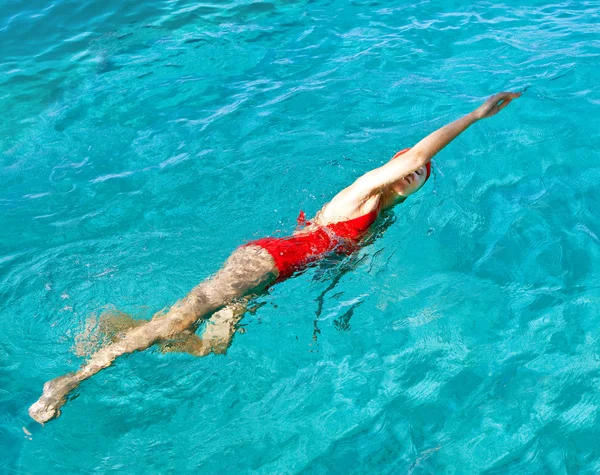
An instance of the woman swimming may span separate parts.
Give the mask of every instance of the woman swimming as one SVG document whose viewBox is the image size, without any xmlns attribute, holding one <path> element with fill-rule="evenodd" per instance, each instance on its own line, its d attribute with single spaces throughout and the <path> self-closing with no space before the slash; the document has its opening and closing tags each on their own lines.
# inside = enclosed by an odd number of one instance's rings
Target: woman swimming
<svg viewBox="0 0 600 475">
<path fill-rule="evenodd" d="M 361 238 L 383 210 L 401 202 L 421 188 L 430 176 L 430 160 L 443 148 L 471 125 L 481 119 L 493 116 L 521 94 L 503 92 L 493 96 L 472 112 L 432 133 L 410 149 L 403 150 L 382 166 L 366 173 L 337 195 L 319 211 L 313 221 L 304 223 L 305 227 L 286 238 L 266 238 L 251 242 L 235 250 L 218 272 L 198 285 L 184 298 L 171 307 L 166 314 L 156 314 L 150 321 L 131 321 L 117 339 L 92 355 L 89 361 L 76 372 L 53 379 L 44 385 L 42 397 L 29 408 L 29 415 L 41 424 L 58 416 L 68 394 L 83 381 L 107 367 L 119 356 L 146 349 L 154 344 L 161 344 L 165 351 L 185 351 L 198 356 L 224 352 L 227 348 L 249 297 L 276 282 L 288 277 L 331 252 L 348 253 L 357 248 Z M 212 314 L 201 339 L 193 332 L 199 321 Z"/>
</svg>

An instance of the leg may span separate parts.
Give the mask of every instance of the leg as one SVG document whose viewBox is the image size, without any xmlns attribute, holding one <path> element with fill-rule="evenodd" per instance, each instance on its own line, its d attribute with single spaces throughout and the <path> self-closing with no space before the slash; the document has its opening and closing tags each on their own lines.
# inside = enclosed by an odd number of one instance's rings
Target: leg
<svg viewBox="0 0 600 475">
<path fill-rule="evenodd" d="M 134 319 L 131 315 L 112 309 L 103 312 L 100 316 L 98 322 L 98 332 L 111 342 L 115 342 L 123 338 L 128 331 L 139 326 L 144 324 L 146 321 L 142 319 Z"/>
<path fill-rule="evenodd" d="M 107 308 L 98 315 L 92 315 L 87 320 L 83 331 L 75 336 L 74 350 L 76 355 L 80 357 L 88 357 L 102 347 L 112 342 L 122 339 L 127 331 L 144 324 L 147 320 L 136 319 L 129 315 L 112 308 Z"/>
<path fill-rule="evenodd" d="M 207 321 L 206 327 L 202 335 L 202 339 L 208 342 L 213 353 L 218 354 L 224 354 L 231 343 L 232 338 L 235 331 L 236 324 L 241 320 L 246 310 L 248 299 L 226 307 L 215 314 L 211 319 Z"/>
<path fill-rule="evenodd" d="M 178 337 L 158 344 L 162 353 L 186 353 L 200 357 L 206 356 L 211 353 L 211 348 L 209 342 L 202 339 L 197 335 L 189 330 L 181 333 Z"/>
<path fill-rule="evenodd" d="M 232 337 L 235 332 L 235 326 L 245 313 L 247 304 L 249 299 L 245 298 L 240 301 L 230 304 L 213 314 L 211 318 L 206 322 L 206 326 L 201 338 L 193 332 L 184 332 L 176 338 L 160 343 L 161 352 L 185 352 L 197 356 L 205 356 L 211 353 L 220 354 L 225 353 L 231 342 Z"/>
<path fill-rule="evenodd" d="M 175 304 L 166 314 L 157 316 L 141 325 L 126 331 L 121 339 L 99 350 L 90 359 L 79 371 L 56 378 L 46 383 L 41 398 L 29 408 L 29 415 L 38 422 L 43 423 L 60 415 L 60 408 L 66 401 L 66 396 L 83 381 L 110 365 L 119 356 L 136 351 L 144 350 L 160 340 L 168 340 L 190 328 L 201 318 L 208 313 L 212 312 L 232 301 L 269 284 L 277 277 L 277 270 L 270 254 L 262 248 L 254 246 L 245 246 L 234 251 L 222 268 L 213 276 L 196 287 L 181 301 Z"/>
</svg>

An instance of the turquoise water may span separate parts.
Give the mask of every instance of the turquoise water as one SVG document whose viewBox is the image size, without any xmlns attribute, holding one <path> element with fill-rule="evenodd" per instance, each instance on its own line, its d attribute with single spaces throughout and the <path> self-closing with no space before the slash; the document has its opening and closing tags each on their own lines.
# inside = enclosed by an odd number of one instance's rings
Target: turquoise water
<svg viewBox="0 0 600 475">
<path fill-rule="evenodd" d="M 4 0 L 0 16 L 0 472 L 241 473 L 595 473 L 600 472 L 600 318 L 597 311 L 600 261 L 600 204 L 598 200 L 600 2 L 459 3 L 447 1 L 397 5 L 373 0 L 191 3 L 186 1 L 102 2 Z M 74 339 L 90 317 L 110 305 L 143 319 L 171 304 L 216 269 L 237 245 L 260 236 L 292 232 L 299 208 L 311 215 L 352 180 L 435 129 L 471 110 L 492 92 L 526 89 L 525 95 L 500 114 L 471 128 L 437 156 L 433 180 L 386 218 L 390 226 L 378 239 L 350 258 L 328 262 L 277 286 L 256 301 L 261 306 L 246 318 L 227 355 L 202 358 L 148 351 L 125 358 L 82 385 L 58 419 L 41 428 L 26 415 L 46 380 L 77 368 L 82 360 L 73 353 Z"/>
</svg>

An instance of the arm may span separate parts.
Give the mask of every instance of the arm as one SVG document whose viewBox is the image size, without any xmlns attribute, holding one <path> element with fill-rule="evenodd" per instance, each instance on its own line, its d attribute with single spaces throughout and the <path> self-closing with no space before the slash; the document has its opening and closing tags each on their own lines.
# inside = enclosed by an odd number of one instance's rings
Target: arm
<svg viewBox="0 0 600 475">
<path fill-rule="evenodd" d="M 397 159 L 388 162 L 382 166 L 366 174 L 357 180 L 356 185 L 365 193 L 370 195 L 395 182 L 426 164 L 442 149 L 471 125 L 481 119 L 491 117 L 508 105 L 513 99 L 519 97 L 521 93 L 501 92 L 491 97 L 475 110 L 461 118 L 437 130 L 426 137 Z"/>
</svg>

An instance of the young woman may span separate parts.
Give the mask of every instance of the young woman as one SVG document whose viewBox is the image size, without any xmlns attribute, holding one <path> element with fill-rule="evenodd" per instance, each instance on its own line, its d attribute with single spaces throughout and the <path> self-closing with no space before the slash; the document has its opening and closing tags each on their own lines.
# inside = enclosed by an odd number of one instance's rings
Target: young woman
<svg viewBox="0 0 600 475">
<path fill-rule="evenodd" d="M 157 314 L 149 321 L 131 321 L 115 341 L 96 352 L 80 370 L 54 379 L 44 385 L 42 397 L 28 409 L 30 416 L 41 424 L 59 416 L 67 395 L 84 380 L 110 365 L 119 356 L 136 351 L 143 350 L 158 342 L 165 351 L 186 351 L 198 356 L 224 352 L 229 344 L 237 323 L 245 309 L 246 298 L 272 284 L 286 278 L 327 254 L 333 252 L 351 253 L 358 245 L 361 238 L 382 211 L 403 201 L 410 195 L 420 189 L 430 176 L 430 160 L 444 147 L 471 125 L 481 119 L 493 116 L 521 94 L 503 92 L 493 96 L 472 112 L 432 133 L 410 149 L 403 150 L 382 166 L 366 173 L 337 195 L 319 211 L 312 222 L 303 222 L 304 228 L 285 238 L 266 238 L 251 242 L 235 250 L 218 272 L 194 288 L 185 298 L 178 302 L 165 314 Z M 201 339 L 193 332 L 200 319 L 212 314 Z"/>
</svg>

